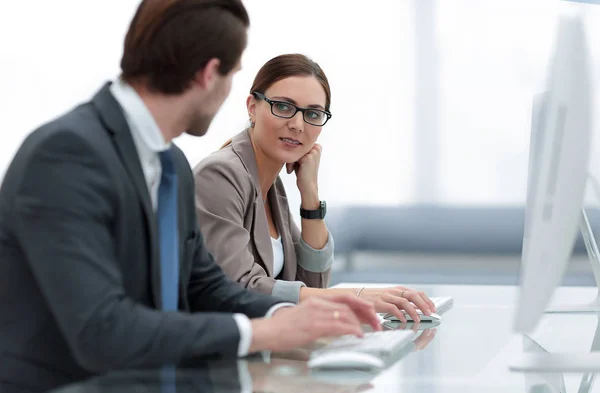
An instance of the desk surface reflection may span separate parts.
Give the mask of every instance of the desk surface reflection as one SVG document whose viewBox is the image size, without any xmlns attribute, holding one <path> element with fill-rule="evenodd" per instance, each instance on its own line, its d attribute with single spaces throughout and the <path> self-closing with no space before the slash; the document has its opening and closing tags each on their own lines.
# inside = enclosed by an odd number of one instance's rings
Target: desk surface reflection
<svg viewBox="0 0 600 393">
<path fill-rule="evenodd" d="M 180 368 L 173 379 L 166 378 L 158 371 L 136 371 L 115 373 L 52 391 L 53 393 L 154 392 L 166 393 L 209 392 L 284 392 L 288 393 L 417 392 L 449 393 L 454 392 L 525 392 L 529 393 L 556 392 L 579 393 L 600 392 L 600 384 L 595 384 L 595 374 L 574 373 L 528 374 L 508 371 L 510 362 L 525 352 L 538 351 L 553 352 L 589 352 L 600 320 L 596 314 L 580 315 L 547 314 L 532 334 L 525 337 L 511 333 L 518 288 L 507 286 L 418 286 L 433 296 L 453 296 L 454 307 L 443 315 L 443 322 L 435 327 L 427 324 L 403 326 L 387 324 L 387 328 L 401 328 L 414 329 L 420 332 L 414 341 L 391 366 L 379 372 L 342 371 L 316 372 L 307 368 L 306 363 L 312 347 L 291 352 L 257 356 L 235 362 L 196 363 L 192 368 Z M 594 288 L 559 288 L 556 296 L 562 302 L 580 303 L 595 296 Z"/>
</svg>

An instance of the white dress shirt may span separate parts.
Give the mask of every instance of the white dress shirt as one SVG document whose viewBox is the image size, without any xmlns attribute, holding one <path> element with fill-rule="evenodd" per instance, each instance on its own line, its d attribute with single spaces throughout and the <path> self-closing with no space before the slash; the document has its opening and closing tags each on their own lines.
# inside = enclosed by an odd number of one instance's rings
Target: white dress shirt
<svg viewBox="0 0 600 393">
<path fill-rule="evenodd" d="M 113 95 L 122 108 L 134 142 L 149 191 L 153 207 L 156 212 L 158 197 L 158 191 L 162 170 L 159 153 L 170 148 L 170 143 L 166 142 L 163 135 L 151 113 L 137 93 L 132 87 L 119 78 L 111 84 L 110 89 Z M 238 356 L 247 356 L 250 347 L 252 338 L 252 326 L 248 317 L 243 314 L 233 314 L 240 333 L 240 341 L 238 347 Z M 290 303 L 280 303 L 270 309 L 265 317 L 270 317 L 279 307 L 294 306 Z"/>
</svg>

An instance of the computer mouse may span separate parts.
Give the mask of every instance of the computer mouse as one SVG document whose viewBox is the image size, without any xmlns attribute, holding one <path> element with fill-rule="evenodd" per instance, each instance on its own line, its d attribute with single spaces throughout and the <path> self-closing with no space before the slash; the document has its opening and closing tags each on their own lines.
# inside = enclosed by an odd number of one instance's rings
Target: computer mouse
<svg viewBox="0 0 600 393">
<path fill-rule="evenodd" d="M 399 328 L 406 330 L 413 330 L 420 331 L 433 328 L 439 326 L 442 322 L 438 320 L 434 320 L 426 321 L 423 323 L 416 323 L 411 320 L 405 323 L 404 323 L 396 319 L 394 320 L 385 320 L 382 322 L 382 326 L 387 329 L 391 330 L 395 330 Z"/>
<path fill-rule="evenodd" d="M 432 312 L 429 316 L 422 314 L 419 311 L 419 317 L 422 323 L 423 322 L 441 322 L 442 318 L 439 314 L 433 313 Z M 389 313 L 384 316 L 385 321 L 386 320 L 393 321 L 399 321 L 399 319 L 394 315 L 390 313 Z M 413 319 L 408 314 L 404 314 L 409 322 L 413 322 Z"/>
<path fill-rule="evenodd" d="M 373 355 L 361 352 L 347 351 L 333 351 L 316 354 L 307 363 L 308 368 L 325 369 L 382 369 L 385 364 L 383 360 Z"/>
</svg>

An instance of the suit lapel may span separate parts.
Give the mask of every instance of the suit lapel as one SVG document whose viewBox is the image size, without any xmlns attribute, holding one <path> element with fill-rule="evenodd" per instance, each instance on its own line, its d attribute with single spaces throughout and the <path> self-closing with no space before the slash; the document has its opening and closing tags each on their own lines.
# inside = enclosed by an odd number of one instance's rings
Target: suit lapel
<svg viewBox="0 0 600 393">
<path fill-rule="evenodd" d="M 254 218 L 252 226 L 252 232 L 251 241 L 253 241 L 256 249 L 267 271 L 269 276 L 273 277 L 273 252 L 268 224 L 266 217 L 265 206 L 263 202 L 264 199 L 260 190 L 256 160 L 250 137 L 246 130 L 232 138 L 232 147 L 235 153 L 237 154 L 245 168 L 251 176 L 254 189 L 254 195 L 255 197 L 253 207 Z"/>
<path fill-rule="evenodd" d="M 186 224 L 187 220 L 186 213 L 189 213 L 186 209 L 186 197 L 189 197 L 190 187 L 184 178 L 184 171 L 179 168 L 181 168 L 189 165 L 182 152 L 173 143 L 173 149 L 178 153 L 175 154 L 178 179 L 178 212 L 179 256 L 179 289 L 180 301 L 187 305 L 186 300 L 187 295 L 186 282 L 191 268 L 190 264 L 187 263 L 186 256 L 185 250 L 187 243 L 189 233 L 185 231 L 188 229 Z M 183 159 L 179 158 L 180 156 L 183 156 Z M 191 187 L 193 191 L 193 183 Z"/>
<path fill-rule="evenodd" d="M 123 114 L 122 108 L 113 96 L 109 89 L 110 84 L 108 82 L 96 95 L 93 99 L 93 103 L 97 108 L 103 122 L 110 131 L 113 137 L 115 148 L 127 173 L 137 192 L 146 218 L 150 240 L 151 250 L 150 249 L 153 295 L 153 299 L 157 308 L 161 308 L 160 267 L 158 244 L 156 217 L 153 210 L 148 189 L 134 142 L 132 138 L 130 129 Z"/>
<path fill-rule="evenodd" d="M 289 217 L 289 210 L 287 198 L 283 191 L 283 185 L 279 177 L 271 188 L 270 197 L 269 201 L 270 201 L 272 208 L 273 218 L 282 239 L 284 255 L 284 264 L 282 274 L 282 279 L 289 281 L 294 281 L 296 277 L 297 267 L 295 249 L 289 228 L 290 228 Z"/>
</svg>

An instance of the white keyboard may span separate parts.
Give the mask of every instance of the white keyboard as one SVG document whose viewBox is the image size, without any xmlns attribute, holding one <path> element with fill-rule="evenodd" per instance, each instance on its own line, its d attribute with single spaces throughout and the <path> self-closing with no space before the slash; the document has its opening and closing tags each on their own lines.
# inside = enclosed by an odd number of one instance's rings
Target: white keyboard
<svg viewBox="0 0 600 393">
<path fill-rule="evenodd" d="M 387 331 L 373 332 L 365 333 L 363 338 L 359 338 L 355 336 L 351 335 L 342 336 L 334 340 L 312 353 L 308 363 L 309 368 L 351 368 L 355 369 L 374 368 L 383 368 L 386 364 L 389 358 L 393 357 L 412 341 L 416 334 L 413 330 L 388 330 Z"/>
<path fill-rule="evenodd" d="M 389 331 L 369 332 L 364 334 L 363 339 L 352 335 L 342 336 L 329 343 L 323 348 L 318 351 L 333 350 L 348 350 L 371 353 L 381 355 L 386 355 L 391 352 L 394 352 L 407 343 L 415 336 L 415 332 L 400 330 L 387 330 Z"/>
<path fill-rule="evenodd" d="M 453 303 L 453 297 L 430 297 L 436 308 L 436 313 L 438 316 L 447 311 L 452 307 Z M 423 314 L 421 310 L 417 309 L 417 312 L 422 322 L 423 321 L 428 321 L 437 320 L 438 318 L 429 317 Z M 384 319 L 389 320 L 398 320 L 397 317 L 389 313 L 384 315 Z M 412 321 L 412 318 L 403 310 L 402 312 L 406 317 L 408 321 Z"/>
</svg>

